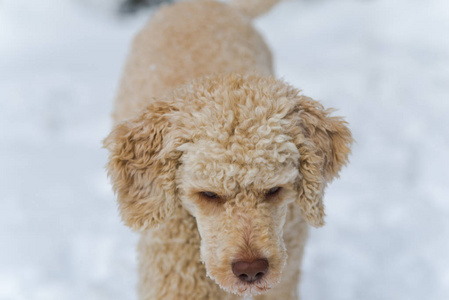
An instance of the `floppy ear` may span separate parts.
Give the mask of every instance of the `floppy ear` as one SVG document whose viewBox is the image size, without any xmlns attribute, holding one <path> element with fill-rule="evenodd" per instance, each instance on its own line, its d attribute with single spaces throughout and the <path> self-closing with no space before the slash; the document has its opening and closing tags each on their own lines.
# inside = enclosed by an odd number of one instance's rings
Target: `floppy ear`
<svg viewBox="0 0 449 300">
<path fill-rule="evenodd" d="M 176 137 L 176 130 L 171 120 L 173 116 L 173 110 L 169 108 L 167 104 L 149 106 L 139 117 L 122 123 L 116 126 L 110 134 L 104 141 L 104 147 L 110 151 L 109 160 L 106 167 L 112 182 L 113 188 L 117 195 L 121 216 L 126 225 L 136 230 L 141 230 L 149 228 L 158 224 L 171 214 L 176 207 L 175 178 L 176 167 L 181 153 L 175 149 L 182 144 L 181 139 Z"/>
<path fill-rule="evenodd" d="M 324 225 L 324 207 L 323 202 L 324 190 L 328 182 L 331 182 L 338 174 L 342 166 L 346 164 L 350 150 L 350 146 L 353 140 L 350 132 L 345 121 L 340 117 L 334 117 L 330 116 L 331 110 L 325 110 L 322 105 L 310 98 L 301 95 L 297 100 L 295 111 L 298 117 L 298 123 L 300 128 L 302 128 L 302 133 L 297 136 L 296 141 L 300 154 L 300 172 L 303 176 L 299 185 L 299 194 L 298 201 L 304 216 L 309 223 L 316 227 Z"/>
</svg>

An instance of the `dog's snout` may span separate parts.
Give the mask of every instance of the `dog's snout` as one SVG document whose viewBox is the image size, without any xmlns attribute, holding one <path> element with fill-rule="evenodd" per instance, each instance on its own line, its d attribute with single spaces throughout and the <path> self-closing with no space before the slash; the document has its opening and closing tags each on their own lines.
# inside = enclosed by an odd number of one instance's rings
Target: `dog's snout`
<svg viewBox="0 0 449 300">
<path fill-rule="evenodd" d="M 258 259 L 251 262 L 245 261 L 238 261 L 232 264 L 232 271 L 240 280 L 251 283 L 260 279 L 268 272 L 268 263 L 267 259 Z"/>
</svg>

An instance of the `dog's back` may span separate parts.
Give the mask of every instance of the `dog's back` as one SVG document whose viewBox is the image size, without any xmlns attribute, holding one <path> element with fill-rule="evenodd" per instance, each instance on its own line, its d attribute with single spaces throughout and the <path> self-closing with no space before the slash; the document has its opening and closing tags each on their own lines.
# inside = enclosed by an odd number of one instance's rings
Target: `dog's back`
<svg viewBox="0 0 449 300">
<path fill-rule="evenodd" d="M 255 30 L 251 24 L 251 17 L 262 12 L 278 0 L 265 0 L 259 2 L 262 6 L 252 14 L 246 13 L 254 3 L 239 0 L 230 5 L 213 1 L 201 1 L 183 2 L 161 8 L 135 38 L 123 75 L 122 81 L 117 96 L 114 117 L 115 123 L 134 115 L 150 101 L 152 97 L 159 97 L 172 88 L 202 76 L 215 73 L 229 73 L 234 72 L 243 73 L 256 72 L 267 75 L 272 73 L 272 63 L 271 52 L 260 35 Z"/>
</svg>

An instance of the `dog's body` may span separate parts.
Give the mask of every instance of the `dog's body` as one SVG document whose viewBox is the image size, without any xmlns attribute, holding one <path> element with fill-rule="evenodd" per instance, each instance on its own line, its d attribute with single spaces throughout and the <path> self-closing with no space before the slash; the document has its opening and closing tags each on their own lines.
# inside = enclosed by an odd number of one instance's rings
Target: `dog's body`
<svg viewBox="0 0 449 300">
<path fill-rule="evenodd" d="M 233 6 L 210 1 L 185 2 L 161 9 L 135 39 L 116 101 L 114 117 L 117 126 L 104 143 L 111 152 L 108 170 L 117 193 L 123 220 L 129 226 L 142 232 L 139 247 L 139 299 L 239 299 L 243 296 L 253 296 L 257 299 L 298 299 L 297 288 L 300 272 L 300 264 L 307 233 L 307 222 L 314 226 L 322 225 L 324 216 L 322 198 L 326 184 L 335 177 L 347 158 L 351 141 L 350 133 L 341 119 L 332 117 L 316 102 L 299 94 L 293 87 L 272 78 L 272 62 L 270 50 L 251 24 L 251 17 L 267 10 L 276 0 L 253 1 L 237 0 Z M 258 263 L 263 265 L 252 280 L 246 277 Z M 236 266 L 246 266 L 243 272 Z"/>
<path fill-rule="evenodd" d="M 114 117 L 117 122 L 130 117 L 134 117 L 140 110 L 148 105 L 152 98 L 162 96 L 168 91 L 203 76 L 217 73 L 224 74 L 236 73 L 241 74 L 247 74 L 255 71 L 263 75 L 271 75 L 273 70 L 271 52 L 259 34 L 254 30 L 250 19 L 234 8 L 221 3 L 210 1 L 196 1 L 194 2 L 181 2 L 174 5 L 164 7 L 155 13 L 149 22 L 136 37 L 124 73 L 117 99 Z"/>
</svg>

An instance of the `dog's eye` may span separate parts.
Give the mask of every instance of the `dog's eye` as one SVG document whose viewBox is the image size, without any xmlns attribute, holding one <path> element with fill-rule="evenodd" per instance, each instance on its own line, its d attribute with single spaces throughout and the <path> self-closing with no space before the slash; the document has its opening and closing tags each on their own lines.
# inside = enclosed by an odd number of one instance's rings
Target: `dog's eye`
<svg viewBox="0 0 449 300">
<path fill-rule="evenodd" d="M 281 187 L 274 187 L 270 189 L 269 189 L 266 194 L 268 196 L 273 196 L 279 193 L 281 189 Z"/>
<path fill-rule="evenodd" d="M 200 194 L 207 199 L 219 199 L 219 197 L 216 193 L 207 191 L 203 192 L 200 193 Z"/>
</svg>

